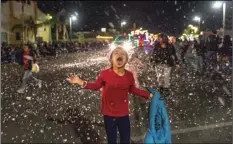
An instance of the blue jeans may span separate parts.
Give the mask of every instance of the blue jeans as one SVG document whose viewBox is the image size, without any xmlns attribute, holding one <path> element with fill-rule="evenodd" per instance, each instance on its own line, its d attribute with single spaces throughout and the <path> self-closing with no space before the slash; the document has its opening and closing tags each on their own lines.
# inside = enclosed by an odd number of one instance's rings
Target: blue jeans
<svg viewBox="0 0 233 144">
<path fill-rule="evenodd" d="M 25 70 L 22 80 L 22 83 L 20 87 L 21 90 L 25 90 L 25 89 L 27 86 L 28 81 L 31 79 L 32 79 L 38 83 L 39 83 L 40 80 L 36 78 L 32 75 L 32 71 L 30 70 Z"/>
<path fill-rule="evenodd" d="M 203 72 L 203 56 L 196 56 L 196 72 Z"/>
<path fill-rule="evenodd" d="M 113 117 L 104 115 L 104 122 L 107 136 L 108 144 L 116 144 L 117 142 L 117 129 L 118 129 L 120 136 L 120 143 L 127 144 L 131 143 L 130 142 L 130 121 L 129 116 L 117 117 Z"/>
</svg>

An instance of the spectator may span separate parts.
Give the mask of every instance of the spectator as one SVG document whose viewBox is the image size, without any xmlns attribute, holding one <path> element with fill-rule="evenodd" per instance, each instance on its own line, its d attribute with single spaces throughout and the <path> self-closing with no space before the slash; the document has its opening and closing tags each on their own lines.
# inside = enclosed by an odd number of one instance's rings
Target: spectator
<svg viewBox="0 0 233 144">
<path fill-rule="evenodd" d="M 11 63 L 15 63 L 16 61 L 15 60 L 16 50 L 15 52 L 15 47 L 12 46 L 10 52 L 11 59 Z"/>
<path fill-rule="evenodd" d="M 151 62 L 154 64 L 157 77 L 157 81 L 162 92 L 170 92 L 169 87 L 170 89 L 170 81 L 171 69 L 174 65 L 178 66 L 175 68 L 179 68 L 179 62 L 177 57 L 176 54 L 175 48 L 171 45 L 169 43 L 167 35 L 161 34 L 158 37 L 158 42 L 155 46 L 153 50 L 152 55 Z M 169 93 L 168 94 L 169 96 Z"/>
<path fill-rule="evenodd" d="M 227 34 L 224 38 L 222 47 L 219 50 L 219 65 L 220 71 L 227 71 L 225 70 L 227 69 L 224 70 L 225 67 L 226 69 L 226 65 L 227 63 L 231 64 L 229 65 L 232 66 L 232 44 L 231 37 L 228 35 Z"/>
<path fill-rule="evenodd" d="M 22 79 L 22 83 L 20 87 L 17 91 L 19 93 L 24 93 L 27 83 L 29 79 L 32 79 L 36 81 L 40 89 L 41 85 L 41 80 L 39 80 L 34 77 L 33 78 L 32 71 L 32 67 L 33 63 L 37 63 L 37 61 L 35 55 L 32 50 L 32 47 L 31 47 L 27 45 L 25 45 L 24 48 L 24 50 L 21 54 L 21 63 L 19 64 L 22 64 L 24 69 L 24 74 Z"/>
<path fill-rule="evenodd" d="M 204 48 L 197 39 L 194 39 L 194 49 L 196 53 L 196 74 L 202 74 L 203 72 L 203 68 L 204 54 Z"/>
<path fill-rule="evenodd" d="M 186 37 L 183 42 L 183 46 L 181 52 L 181 59 L 184 64 L 185 62 L 185 56 L 187 52 L 189 47 L 189 43 Z"/>
<path fill-rule="evenodd" d="M 215 30 L 213 30 L 211 35 L 208 37 L 207 42 L 207 49 L 206 58 L 207 62 L 206 60 L 207 66 L 208 66 L 210 71 L 212 70 L 210 69 L 216 69 L 217 63 L 217 55 L 219 44 L 221 43 L 221 39 L 220 38 L 217 34 L 217 31 Z"/>
</svg>

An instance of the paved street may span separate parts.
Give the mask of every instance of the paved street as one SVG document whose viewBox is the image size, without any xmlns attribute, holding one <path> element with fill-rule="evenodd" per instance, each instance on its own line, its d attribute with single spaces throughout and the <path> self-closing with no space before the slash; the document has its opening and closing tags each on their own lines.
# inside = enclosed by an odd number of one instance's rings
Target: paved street
<svg viewBox="0 0 233 144">
<path fill-rule="evenodd" d="M 78 74 L 82 79 L 89 80 L 95 80 L 100 70 L 106 67 L 108 63 L 106 55 L 107 50 L 102 50 L 98 51 L 92 51 L 63 55 L 56 58 L 52 57 L 43 58 L 40 62 L 40 71 L 36 76 L 44 82 L 41 90 L 35 85 L 29 85 L 26 94 L 18 94 L 16 91 L 20 84 L 20 79 L 23 71 L 21 67 L 15 64 L 1 65 L 1 75 L 2 81 L 1 97 L 2 111 L 1 115 L 2 139 L 2 143 L 49 143 L 47 142 L 60 143 L 64 142 L 71 143 L 97 143 L 106 142 L 106 136 L 103 125 L 103 119 L 100 110 L 100 103 L 101 101 L 100 92 L 91 92 L 88 90 L 79 90 L 79 87 L 67 84 L 65 80 L 68 75 L 72 73 Z M 172 72 L 172 96 L 165 99 L 170 119 L 172 132 L 172 143 L 228 143 L 232 142 L 232 135 L 231 86 L 232 81 L 219 81 L 213 80 L 207 77 L 196 76 L 194 73 L 194 62 L 192 57 L 187 59 L 187 66 L 182 66 L 180 72 Z M 130 106 L 131 112 L 132 142 L 142 142 L 148 126 L 148 110 L 148 101 L 136 96 L 131 96 Z M 157 87 L 155 82 L 156 76 L 153 67 L 148 65 L 148 60 L 142 61 L 146 66 L 140 71 L 139 78 L 141 87 Z M 225 91 L 230 90 L 230 95 Z"/>
</svg>

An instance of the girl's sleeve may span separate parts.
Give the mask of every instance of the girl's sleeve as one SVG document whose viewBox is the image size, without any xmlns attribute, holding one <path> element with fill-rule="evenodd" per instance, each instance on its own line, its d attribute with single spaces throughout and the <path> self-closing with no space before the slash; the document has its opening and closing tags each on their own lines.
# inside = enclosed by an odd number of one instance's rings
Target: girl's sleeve
<svg viewBox="0 0 233 144">
<path fill-rule="evenodd" d="M 103 79 L 103 73 L 102 71 L 95 82 L 87 82 L 87 84 L 84 88 L 97 91 L 101 88 L 104 82 Z"/>
<path fill-rule="evenodd" d="M 143 97 L 147 99 L 150 97 L 150 93 L 146 91 L 142 90 L 138 88 L 136 88 L 135 83 L 135 81 L 133 75 L 131 75 L 131 84 L 129 90 L 129 92 L 135 95 L 137 95 Z"/>
<path fill-rule="evenodd" d="M 84 88 L 97 91 L 101 88 L 104 82 L 103 79 L 103 73 L 102 71 L 95 82 L 87 82 L 87 84 Z"/>
</svg>

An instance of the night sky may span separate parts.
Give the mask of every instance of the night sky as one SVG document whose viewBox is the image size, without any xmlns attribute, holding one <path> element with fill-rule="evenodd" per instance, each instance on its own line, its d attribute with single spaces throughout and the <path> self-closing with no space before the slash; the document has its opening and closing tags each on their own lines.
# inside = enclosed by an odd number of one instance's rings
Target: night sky
<svg viewBox="0 0 233 144">
<path fill-rule="evenodd" d="M 170 34 L 179 35 L 188 24 L 198 24 L 193 21 L 193 17 L 196 15 L 201 16 L 204 22 L 202 25 L 202 29 L 207 29 L 211 30 L 220 28 L 222 25 L 222 9 L 216 10 L 211 7 L 213 2 L 207 1 L 190 1 L 192 2 L 184 1 L 100 1 L 96 2 L 92 1 L 38 1 L 38 5 L 40 9 L 44 12 L 49 13 L 56 13 L 63 8 L 66 12 L 65 14 L 66 18 L 70 16 L 75 11 L 79 13 L 79 17 L 77 21 L 73 25 L 73 31 L 83 31 L 100 30 L 101 27 L 112 28 L 120 29 L 120 22 L 124 19 L 127 23 L 126 28 L 129 29 L 133 27 L 133 23 L 136 23 L 137 27 L 142 27 L 149 30 L 151 32 L 164 32 Z M 232 19 L 232 1 L 227 1 L 226 28 L 231 27 Z"/>
</svg>

